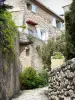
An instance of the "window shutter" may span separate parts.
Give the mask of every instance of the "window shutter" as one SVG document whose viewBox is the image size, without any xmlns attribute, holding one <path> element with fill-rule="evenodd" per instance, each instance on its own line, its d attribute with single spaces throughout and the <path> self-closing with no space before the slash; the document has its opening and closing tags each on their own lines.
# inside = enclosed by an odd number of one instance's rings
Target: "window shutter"
<svg viewBox="0 0 75 100">
<path fill-rule="evenodd" d="M 37 32 L 37 36 L 40 40 L 41 38 L 41 33 L 40 28 L 36 28 Z"/>
<path fill-rule="evenodd" d="M 56 18 L 53 18 L 52 24 L 55 28 L 56 26 Z"/>
</svg>

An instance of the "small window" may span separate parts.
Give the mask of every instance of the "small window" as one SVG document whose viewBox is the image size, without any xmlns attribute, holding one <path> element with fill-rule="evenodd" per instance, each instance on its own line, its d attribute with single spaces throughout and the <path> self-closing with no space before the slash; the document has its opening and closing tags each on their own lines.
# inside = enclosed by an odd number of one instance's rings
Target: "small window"
<svg viewBox="0 0 75 100">
<path fill-rule="evenodd" d="M 26 56 L 29 56 L 30 50 L 31 49 L 26 49 Z"/>
<path fill-rule="evenodd" d="M 32 10 L 35 14 L 36 12 L 36 5 L 32 5 Z"/>
<path fill-rule="evenodd" d="M 56 22 L 56 26 L 59 30 L 60 28 L 61 30 L 62 24 L 61 22 L 57 20 Z"/>
<path fill-rule="evenodd" d="M 28 3 L 27 4 L 27 9 L 35 13 L 36 13 L 36 5 Z"/>
<path fill-rule="evenodd" d="M 30 10 L 32 9 L 32 5 L 29 3 L 27 3 L 27 9 Z"/>
</svg>

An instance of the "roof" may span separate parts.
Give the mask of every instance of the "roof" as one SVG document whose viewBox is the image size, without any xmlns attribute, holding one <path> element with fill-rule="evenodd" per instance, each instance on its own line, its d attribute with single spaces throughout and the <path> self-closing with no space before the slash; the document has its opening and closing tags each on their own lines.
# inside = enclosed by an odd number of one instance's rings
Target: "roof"
<svg viewBox="0 0 75 100">
<path fill-rule="evenodd" d="M 54 16 L 59 20 L 64 23 L 64 19 L 62 18 L 54 12 L 49 8 L 42 3 L 36 0 L 29 0 L 31 1 L 37 5 L 41 8 L 48 13 L 52 14 Z"/>
</svg>

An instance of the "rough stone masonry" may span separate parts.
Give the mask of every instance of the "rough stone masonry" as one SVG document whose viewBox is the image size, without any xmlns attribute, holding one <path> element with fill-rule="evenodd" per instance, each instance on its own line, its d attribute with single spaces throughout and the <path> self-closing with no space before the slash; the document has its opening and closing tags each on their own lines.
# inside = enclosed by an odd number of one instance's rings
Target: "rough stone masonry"
<svg viewBox="0 0 75 100">
<path fill-rule="evenodd" d="M 75 100 L 75 58 L 73 58 L 73 59 L 68 61 L 63 64 L 60 68 L 52 70 L 49 74 L 49 89 L 48 93 L 49 97 L 49 100 Z"/>
</svg>

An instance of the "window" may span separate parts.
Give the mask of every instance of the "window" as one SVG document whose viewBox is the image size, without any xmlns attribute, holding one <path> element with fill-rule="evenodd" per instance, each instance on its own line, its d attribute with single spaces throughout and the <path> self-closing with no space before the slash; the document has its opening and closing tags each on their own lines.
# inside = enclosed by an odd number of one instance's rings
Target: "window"
<svg viewBox="0 0 75 100">
<path fill-rule="evenodd" d="M 36 5 L 32 5 L 32 10 L 35 14 L 36 12 Z"/>
<path fill-rule="evenodd" d="M 27 9 L 35 13 L 36 13 L 36 5 L 28 3 L 27 4 Z"/>
<path fill-rule="evenodd" d="M 59 29 L 63 28 L 62 27 L 62 23 L 61 22 L 57 20 L 56 23 L 56 27 Z"/>
<path fill-rule="evenodd" d="M 32 9 L 32 5 L 29 3 L 27 3 L 27 9 L 30 10 Z"/>
<path fill-rule="evenodd" d="M 30 52 L 30 49 L 28 47 L 26 50 L 26 56 L 29 56 Z"/>
<path fill-rule="evenodd" d="M 29 29 L 28 30 L 28 34 L 33 35 L 33 31 Z"/>
</svg>

